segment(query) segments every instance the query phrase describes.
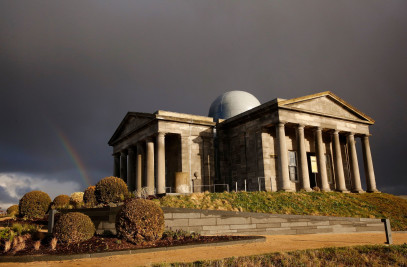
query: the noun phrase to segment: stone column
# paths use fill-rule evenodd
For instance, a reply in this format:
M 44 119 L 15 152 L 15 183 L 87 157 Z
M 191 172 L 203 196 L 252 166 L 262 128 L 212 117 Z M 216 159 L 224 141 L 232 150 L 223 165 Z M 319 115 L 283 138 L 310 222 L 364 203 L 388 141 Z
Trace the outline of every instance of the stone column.
M 116 153 L 115 155 L 114 153 L 114 165 L 113 176 L 116 177 L 120 177 L 120 153 Z
M 143 165 L 142 163 L 143 159 L 142 152 L 143 150 L 142 145 L 141 143 L 137 143 L 137 164 L 136 183 L 136 189 L 138 193 L 141 193 L 142 185 L 142 180 L 143 170 L 142 172 Z
M 370 147 L 369 141 L 369 137 L 366 135 L 361 138 L 362 142 L 363 157 L 366 180 L 367 188 L 367 192 L 379 192 L 376 187 L 375 175 L 374 173 L 373 164 Z
M 349 152 L 349 157 L 351 170 L 352 178 L 352 183 L 353 185 L 352 192 L 358 193 L 362 193 L 363 191 L 361 184 L 359 169 L 357 157 L 356 146 L 355 144 L 354 133 L 350 133 L 347 137 L 348 146 Z
M 127 152 L 126 150 L 122 150 L 120 156 L 120 178 L 122 178 L 124 182 L 128 183 L 127 182 Z
M 166 193 L 165 174 L 165 134 L 161 132 L 159 132 L 157 136 L 157 188 L 157 194 L 164 194 Z
M 334 160 L 334 164 L 336 180 L 336 190 L 342 192 L 348 192 L 346 188 L 345 178 L 344 173 L 343 164 L 340 145 L 339 132 L 338 130 L 335 130 L 332 135 L 333 136 L 333 140 Z
M 304 125 L 299 124 L 297 128 L 297 138 L 298 150 L 299 158 L 298 156 L 299 161 L 299 165 L 301 182 L 301 188 L 307 191 L 312 191 L 311 187 L 310 189 L 310 184 L 309 173 L 306 154 L 305 144 L 304 129 Z
M 278 142 L 278 156 L 279 172 L 279 176 L 280 184 L 279 186 L 280 190 L 287 191 L 292 191 L 289 178 L 288 161 L 288 151 L 286 146 L 285 133 L 285 123 L 279 122 L 277 126 L 276 127 L 276 135 Z
M 148 138 L 146 142 L 147 148 L 146 154 L 147 166 L 146 170 L 147 186 L 147 190 L 149 195 L 154 195 L 155 184 L 154 175 L 154 143 L 152 138 Z
M 325 192 L 326 192 L 330 191 L 327 174 L 326 163 L 326 159 L 323 147 L 324 143 L 323 144 L 322 134 L 322 130 L 319 126 L 315 131 L 316 143 L 315 141 L 316 147 L 316 151 L 318 170 L 320 175 L 321 181 L 321 190 Z
M 135 189 L 135 152 L 133 147 L 129 147 L 128 150 L 128 163 L 127 178 L 127 182 L 128 188 L 130 191 L 134 191 Z

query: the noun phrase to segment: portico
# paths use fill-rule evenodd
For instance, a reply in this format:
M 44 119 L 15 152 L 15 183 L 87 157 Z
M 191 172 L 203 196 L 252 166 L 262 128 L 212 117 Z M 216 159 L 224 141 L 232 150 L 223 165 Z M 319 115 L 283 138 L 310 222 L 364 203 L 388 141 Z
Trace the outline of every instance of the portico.
M 215 173 L 205 171 L 204 162 L 195 159 L 202 154 L 206 156 L 213 163 L 213 148 L 211 142 L 203 142 L 202 140 L 212 137 L 212 128 L 215 123 L 210 118 L 164 111 L 158 111 L 154 114 L 142 113 L 128 113 L 114 135 L 108 143 L 113 146 L 114 169 L 113 174 L 125 180 L 130 190 L 139 192 L 143 188 L 149 195 L 158 194 L 164 194 L 168 192 L 175 192 L 175 172 L 184 172 L 191 176 L 189 180 L 195 179 L 195 185 L 201 181 L 213 179 Z M 199 173 L 198 177 L 193 177 L 193 173 Z

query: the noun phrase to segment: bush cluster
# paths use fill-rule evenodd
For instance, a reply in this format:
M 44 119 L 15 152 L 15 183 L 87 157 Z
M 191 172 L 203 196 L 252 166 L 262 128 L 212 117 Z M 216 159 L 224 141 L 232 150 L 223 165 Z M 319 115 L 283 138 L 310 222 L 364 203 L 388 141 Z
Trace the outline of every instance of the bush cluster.
M 94 235 L 95 231 L 95 227 L 89 216 L 79 212 L 72 212 L 61 215 L 55 224 L 53 233 L 56 238 L 62 242 L 69 243 L 76 243 L 88 240 Z
M 7 215 L 11 216 L 15 216 L 18 215 L 19 211 L 19 209 L 18 205 L 14 205 L 10 206 L 7 210 Z
M 55 197 L 52 203 L 52 208 L 59 209 L 61 209 L 68 208 L 70 201 L 70 197 L 67 195 L 60 195 L 56 197 Z
M 122 179 L 115 177 L 106 177 L 101 180 L 96 184 L 95 189 L 95 193 L 96 199 L 98 203 L 113 203 L 122 202 L 128 195 L 128 189 L 126 183 Z
M 95 206 L 97 203 L 95 193 L 95 186 L 90 186 L 85 190 L 84 194 L 83 199 L 86 206 L 91 207 Z
M 44 217 L 44 216 L 48 210 L 51 202 L 51 200 L 48 194 L 44 192 L 40 191 L 32 191 L 27 193 L 20 199 L 19 204 L 19 212 L 20 216 L 30 218 L 40 218 Z
M 118 237 L 133 243 L 137 244 L 145 242 L 157 240 L 161 238 L 164 230 L 164 213 L 160 207 L 152 201 L 143 199 L 131 199 L 125 203 L 119 212 L 116 217 L 116 223 L 115 225 Z
M 70 204 L 76 208 L 80 208 L 83 204 L 83 199 L 84 193 L 82 192 L 75 192 L 70 195 Z

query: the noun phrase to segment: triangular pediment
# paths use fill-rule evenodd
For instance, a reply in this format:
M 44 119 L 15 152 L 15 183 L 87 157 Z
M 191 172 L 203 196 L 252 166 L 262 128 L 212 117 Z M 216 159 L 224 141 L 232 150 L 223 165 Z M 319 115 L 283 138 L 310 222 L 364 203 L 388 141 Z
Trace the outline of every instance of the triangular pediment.
M 325 92 L 317 94 L 303 97 L 299 98 L 282 101 L 279 105 L 297 110 L 304 111 L 324 115 L 346 119 L 364 121 L 370 123 L 374 123 L 374 120 L 357 109 L 342 99 L 330 92 Z
M 109 145 L 111 144 L 116 140 L 118 140 L 130 134 L 130 133 L 134 131 L 138 128 L 144 125 L 156 117 L 152 114 L 148 113 L 142 113 L 130 112 L 126 114 L 126 115 L 109 141 Z

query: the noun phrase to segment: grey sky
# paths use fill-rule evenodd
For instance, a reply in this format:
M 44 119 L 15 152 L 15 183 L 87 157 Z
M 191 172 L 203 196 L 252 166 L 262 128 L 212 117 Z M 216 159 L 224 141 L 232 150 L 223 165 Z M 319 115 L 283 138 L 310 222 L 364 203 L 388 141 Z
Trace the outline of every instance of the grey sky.
M 404 168 L 407 128 L 405 100 L 407 84 L 407 2 L 403 0 L 349 0 L 343 1 L 311 0 L 249 1 L 239 0 L 103 1 L 0 1 L 0 174 L 22 173 L 48 180 L 77 182 L 80 190 L 87 186 L 58 133 L 64 135 L 83 163 L 92 183 L 112 173 L 111 150 L 106 143 L 127 111 L 153 112 L 158 109 L 203 115 L 207 115 L 210 104 L 221 93 L 231 90 L 244 90 L 253 94 L 263 103 L 277 97 L 292 98 L 322 91 L 330 90 L 375 119 L 376 123 L 372 128 L 371 145 L 379 189 L 394 193 L 407 193 L 407 185 Z M 1 194 L 0 204 L 8 198 Z

